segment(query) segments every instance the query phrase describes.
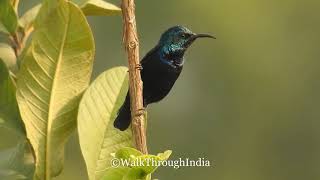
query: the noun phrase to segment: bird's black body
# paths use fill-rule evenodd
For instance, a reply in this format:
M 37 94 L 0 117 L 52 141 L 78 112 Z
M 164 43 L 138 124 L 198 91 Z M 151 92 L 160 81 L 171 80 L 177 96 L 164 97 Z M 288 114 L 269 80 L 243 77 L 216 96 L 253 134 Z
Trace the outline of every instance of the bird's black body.
M 184 57 L 184 53 L 194 40 L 199 37 L 213 37 L 208 35 L 196 35 L 186 28 L 181 26 L 176 26 L 167 30 L 162 36 L 158 44 L 149 52 L 146 55 L 142 60 L 141 63 L 142 68 L 141 73 L 141 78 L 143 82 L 143 99 L 144 107 L 147 107 L 147 105 L 161 100 L 169 93 L 180 74 L 183 68 Z M 128 92 L 124 103 L 120 109 L 117 117 L 114 123 L 115 127 L 121 130 L 125 130 L 129 127 L 131 118 L 130 105 L 130 97 Z
M 174 67 L 164 63 L 160 60 L 159 60 L 157 47 L 151 51 L 141 62 L 142 68 L 141 72 L 141 76 L 143 83 L 143 87 L 144 107 L 151 103 L 159 101 L 165 97 L 169 92 L 182 71 L 183 65 L 177 66 Z

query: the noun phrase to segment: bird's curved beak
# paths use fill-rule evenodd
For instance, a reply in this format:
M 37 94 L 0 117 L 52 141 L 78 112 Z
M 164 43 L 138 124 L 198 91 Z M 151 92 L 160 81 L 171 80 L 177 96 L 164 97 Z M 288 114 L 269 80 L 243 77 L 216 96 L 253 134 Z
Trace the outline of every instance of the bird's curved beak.
M 208 34 L 193 34 L 188 40 L 186 44 L 184 45 L 187 47 L 189 47 L 196 39 L 201 38 L 208 38 L 217 39 L 213 36 Z
M 198 38 L 208 38 L 217 39 L 213 36 L 208 34 L 194 34 L 192 37 L 193 41 L 194 40 Z

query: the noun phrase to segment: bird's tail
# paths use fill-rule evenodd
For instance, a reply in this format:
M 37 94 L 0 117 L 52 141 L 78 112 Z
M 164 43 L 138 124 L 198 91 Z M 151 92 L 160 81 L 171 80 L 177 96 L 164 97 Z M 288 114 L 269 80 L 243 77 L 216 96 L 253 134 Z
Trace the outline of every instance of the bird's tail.
M 131 121 L 130 101 L 130 99 L 129 92 L 125 100 L 125 101 L 119 110 L 118 114 L 114 122 L 114 127 L 122 131 L 126 130 L 129 126 Z

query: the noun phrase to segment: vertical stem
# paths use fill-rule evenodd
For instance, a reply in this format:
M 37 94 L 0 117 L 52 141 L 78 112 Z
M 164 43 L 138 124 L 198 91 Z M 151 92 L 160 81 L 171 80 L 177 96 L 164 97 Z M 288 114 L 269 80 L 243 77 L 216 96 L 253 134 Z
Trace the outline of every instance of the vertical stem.
M 135 14 L 135 5 L 134 0 L 122 0 L 123 27 L 123 41 L 127 52 L 129 69 L 129 85 L 131 108 L 132 128 L 133 134 L 135 141 L 136 148 L 143 153 L 146 154 L 148 153 L 147 149 L 146 136 L 144 116 L 143 113 L 139 113 L 143 108 L 143 92 L 142 90 L 143 86 L 139 69 L 137 68 L 140 63 L 139 52 L 139 44 L 136 25 Z

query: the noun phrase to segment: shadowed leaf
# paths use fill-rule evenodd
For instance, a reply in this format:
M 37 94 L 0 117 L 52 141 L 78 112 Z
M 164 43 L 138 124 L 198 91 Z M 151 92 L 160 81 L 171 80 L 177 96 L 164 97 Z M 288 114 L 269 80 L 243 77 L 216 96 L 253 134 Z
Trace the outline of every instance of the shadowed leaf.
M 9 33 L 2 23 L 0 21 L 0 33 L 9 34 Z
M 16 146 L 5 150 L 0 151 L 0 179 L 10 180 L 10 179 L 14 180 L 18 180 L 23 179 L 28 180 L 32 179 L 34 170 L 34 162 L 30 149 L 30 147 L 27 142 L 25 137 L 23 136 L 24 137 L 20 137 Z M 9 134 L 7 135 L 11 135 L 13 134 Z
M 10 180 L 25 179 L 31 179 L 33 172 L 33 158 L 31 155 L 30 148 L 27 144 L 23 122 L 21 120 L 16 99 L 16 88 L 13 80 L 10 76 L 6 65 L 0 58 L 0 128 L 1 134 L 0 139 L 2 147 L 0 153 L 0 179 Z M 13 140 L 11 147 L 7 147 L 4 149 L 8 137 L 10 137 L 11 142 Z
M 4 32 L 6 32 L 6 31 L 12 34 L 16 31 L 17 26 L 18 22 L 18 19 L 14 9 L 12 5 L 11 4 L 10 0 L 1 0 L 0 3 L 0 21 L 3 26 L 1 29 L 5 28 Z
M 0 59 L 0 127 L 8 128 L 9 129 L 20 135 L 24 135 L 24 130 L 22 122 L 20 117 L 18 108 L 16 100 L 16 88 L 13 79 L 10 77 L 9 72 L 5 63 Z

